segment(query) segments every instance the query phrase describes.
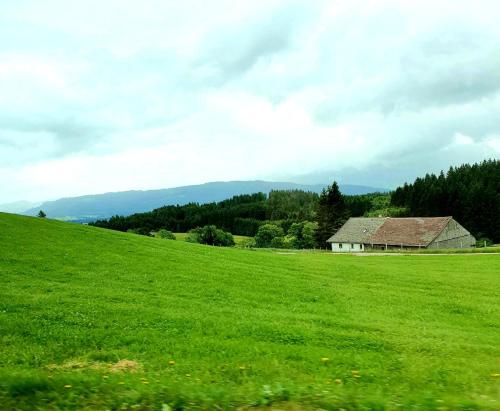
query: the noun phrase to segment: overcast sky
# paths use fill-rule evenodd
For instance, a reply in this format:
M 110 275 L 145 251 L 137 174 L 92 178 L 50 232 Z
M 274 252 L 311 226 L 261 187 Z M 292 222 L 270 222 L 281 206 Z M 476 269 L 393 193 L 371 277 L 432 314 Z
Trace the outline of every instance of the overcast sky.
M 500 156 L 500 1 L 309 1 L 233 1 L 212 1 L 0 0 L 0 202 L 53 199 L 58 197 L 132 189 L 162 188 L 220 180 L 253 179 L 328 181 L 391 187 L 429 171 Z

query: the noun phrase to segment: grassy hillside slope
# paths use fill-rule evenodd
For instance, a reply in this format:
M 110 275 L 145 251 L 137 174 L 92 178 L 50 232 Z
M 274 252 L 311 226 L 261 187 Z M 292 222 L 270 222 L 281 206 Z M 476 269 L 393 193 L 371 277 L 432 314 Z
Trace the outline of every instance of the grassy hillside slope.
M 410 409 L 500 409 L 500 331 L 500 256 L 492 255 L 354 257 L 317 253 L 277 254 L 272 252 L 214 248 L 178 241 L 169 241 L 48 220 L 0 214 L 0 409 L 86 408 L 91 409 L 184 409 L 249 407 L 277 404 L 283 409 Z

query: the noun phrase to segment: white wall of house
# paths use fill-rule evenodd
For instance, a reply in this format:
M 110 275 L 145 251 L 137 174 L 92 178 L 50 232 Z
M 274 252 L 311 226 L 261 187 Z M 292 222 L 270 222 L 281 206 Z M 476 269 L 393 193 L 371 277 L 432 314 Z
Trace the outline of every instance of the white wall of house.
M 360 252 L 364 251 L 364 246 L 363 244 L 353 243 L 331 243 L 332 251 L 335 252 Z

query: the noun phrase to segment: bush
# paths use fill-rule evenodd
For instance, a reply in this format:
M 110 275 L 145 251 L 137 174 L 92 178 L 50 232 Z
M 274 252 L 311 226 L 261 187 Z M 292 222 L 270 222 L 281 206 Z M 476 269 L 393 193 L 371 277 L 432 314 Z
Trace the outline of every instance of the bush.
M 171 240 L 176 240 L 176 238 L 174 234 L 170 231 L 165 229 L 160 229 L 157 233 L 157 235 L 159 238 Z
M 266 248 L 273 247 L 281 248 L 283 245 L 283 241 L 284 233 L 282 228 L 274 224 L 265 224 L 260 226 L 255 237 L 256 247 Z
M 316 222 L 302 221 L 304 222 L 294 223 L 289 228 L 286 243 L 286 248 L 307 249 L 314 248 L 315 244 L 315 240 L 316 232 L 318 225 Z
M 208 225 L 201 228 L 197 228 L 189 231 L 185 241 L 209 245 L 220 246 L 234 246 L 234 239 L 231 233 L 222 230 L 213 225 Z
M 298 248 L 296 247 L 297 243 L 297 240 L 295 236 L 291 235 L 286 235 L 283 240 L 283 248 L 289 249 Z
M 228 232 L 221 230 L 222 229 L 217 229 L 216 239 L 213 245 L 228 246 L 228 247 L 236 245 L 235 244 L 234 239 L 232 234 Z
M 305 221 L 303 224 L 302 233 L 302 242 L 301 247 L 305 249 L 310 249 L 315 247 L 315 243 L 316 231 L 318 227 L 318 223 L 314 222 Z
M 241 248 L 252 248 L 256 247 L 255 239 L 253 237 L 249 237 L 242 240 L 238 243 L 238 247 Z
M 278 237 L 274 237 L 271 241 L 270 247 L 273 248 L 283 248 L 284 246 L 284 237 L 282 236 L 276 236 Z
M 189 231 L 188 231 L 185 241 L 193 243 L 199 243 L 199 233 L 201 229 L 202 228 L 196 228 Z

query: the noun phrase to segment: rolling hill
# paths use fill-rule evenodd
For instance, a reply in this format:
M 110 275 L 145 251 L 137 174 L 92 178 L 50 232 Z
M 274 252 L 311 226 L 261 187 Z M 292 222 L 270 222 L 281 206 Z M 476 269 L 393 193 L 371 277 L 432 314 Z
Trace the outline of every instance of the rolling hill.
M 270 405 L 286 410 L 339 409 L 498 409 L 500 365 L 499 255 L 361 257 L 323 253 L 281 253 L 222 248 L 151 238 L 64 222 L 0 213 L 0 409 L 150 409 L 154 410 L 209 409 L 265 409 Z
M 44 210 L 49 217 L 74 221 L 88 221 L 100 218 L 106 218 L 116 215 L 128 215 L 139 212 L 150 211 L 165 205 L 182 205 L 193 202 L 200 204 L 221 201 L 236 195 L 260 192 L 267 193 L 272 190 L 297 189 L 315 192 L 320 192 L 324 185 L 307 185 L 283 182 L 251 181 L 234 181 L 230 182 L 213 182 L 204 184 L 157 190 L 134 191 L 118 192 L 67 198 L 46 202 L 34 208 L 27 210 L 23 214 L 36 215 L 40 209 Z M 341 185 L 340 188 L 344 194 L 364 194 L 370 192 L 387 190 L 364 186 L 348 185 Z

